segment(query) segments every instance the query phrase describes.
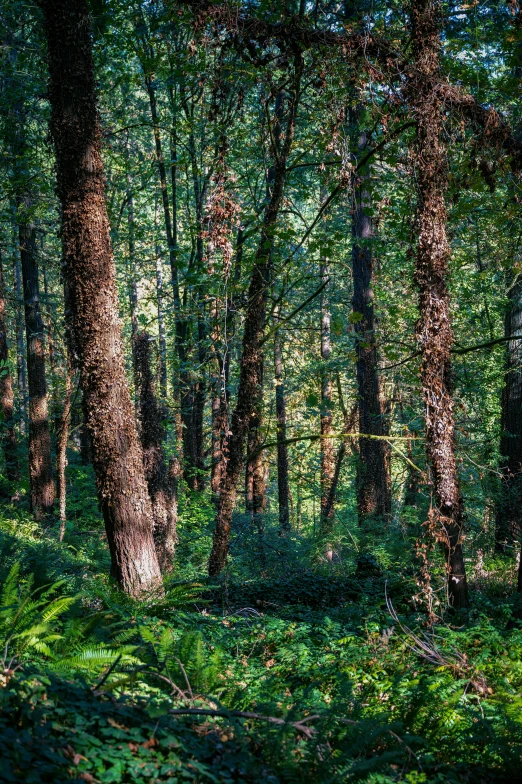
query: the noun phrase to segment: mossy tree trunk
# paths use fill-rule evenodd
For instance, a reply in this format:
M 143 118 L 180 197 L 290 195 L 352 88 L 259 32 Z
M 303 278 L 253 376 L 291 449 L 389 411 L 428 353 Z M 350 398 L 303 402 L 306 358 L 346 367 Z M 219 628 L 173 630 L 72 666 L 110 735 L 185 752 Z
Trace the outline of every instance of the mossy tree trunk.
M 153 538 L 153 515 L 144 472 L 142 451 L 136 428 L 132 403 L 125 374 L 114 265 L 105 200 L 101 149 L 101 135 L 96 104 L 90 21 L 85 0 L 42 0 L 50 77 L 51 130 L 56 152 L 58 193 L 62 209 L 62 235 L 65 285 L 67 289 L 68 315 L 72 347 L 78 361 L 86 423 L 91 439 L 93 462 L 111 555 L 113 573 L 124 590 L 133 596 L 161 586 L 161 575 Z
M 440 71 L 440 24 L 441 6 L 437 0 L 412 0 L 410 7 L 410 20 L 414 61 L 407 94 L 416 120 L 416 132 L 413 154 L 417 199 L 416 226 L 418 238 L 415 262 L 415 278 L 419 291 L 419 320 L 417 326 L 417 337 L 421 353 L 421 378 L 424 398 L 426 443 L 427 454 L 437 506 L 430 518 L 432 532 L 441 543 L 445 554 L 449 602 L 455 609 L 468 605 L 467 582 L 462 547 L 463 507 L 456 460 L 454 432 L 454 406 L 451 390 L 451 369 L 450 354 L 453 343 L 453 334 L 450 321 L 447 279 L 450 250 L 446 230 L 447 216 L 444 197 L 447 186 L 447 155 L 443 139 L 444 108 L 437 87 L 442 78 Z

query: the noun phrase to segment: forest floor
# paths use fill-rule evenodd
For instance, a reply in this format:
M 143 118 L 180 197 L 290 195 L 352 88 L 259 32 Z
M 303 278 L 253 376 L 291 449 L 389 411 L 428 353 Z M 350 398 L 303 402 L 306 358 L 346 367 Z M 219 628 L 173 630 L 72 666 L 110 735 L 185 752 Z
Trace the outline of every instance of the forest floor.
M 522 742 L 522 625 L 512 618 L 514 559 L 481 559 L 471 574 L 472 608 L 460 616 L 446 613 L 440 623 L 428 628 L 422 604 L 411 599 L 419 592 L 408 529 L 367 535 L 364 560 L 347 557 L 332 565 L 321 564 L 303 533 L 282 541 L 268 515 L 263 540 L 246 515 L 237 515 L 230 568 L 220 581 L 205 577 L 212 527 L 212 509 L 206 497 L 194 498 L 182 509 L 177 571 L 164 596 L 134 603 L 117 592 L 107 576 L 109 561 L 89 467 L 70 466 L 69 526 L 63 543 L 57 542 L 57 522 L 44 529 L 33 522 L 24 504 L 6 503 L 0 510 L 0 642 L 3 659 L 0 694 L 0 782 L 39 782 L 304 782 L 509 782 L 520 781 Z

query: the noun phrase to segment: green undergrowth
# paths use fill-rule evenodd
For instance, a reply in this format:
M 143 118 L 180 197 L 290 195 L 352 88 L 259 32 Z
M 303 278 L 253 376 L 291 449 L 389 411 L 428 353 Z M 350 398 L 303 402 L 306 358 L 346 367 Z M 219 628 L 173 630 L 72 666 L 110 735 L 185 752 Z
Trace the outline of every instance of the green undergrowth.
M 64 544 L 57 543 L 55 526 L 43 531 L 14 506 L 5 508 L 0 525 L 0 655 L 2 659 L 0 698 L 0 780 L 8 782 L 345 782 L 513 782 L 520 776 L 522 743 L 522 627 L 513 617 L 510 589 L 512 561 L 491 559 L 475 570 L 473 607 L 466 615 L 448 616 L 430 630 L 411 597 L 415 590 L 414 571 L 406 566 L 400 572 L 392 555 L 353 560 L 350 568 L 309 566 L 254 569 L 236 550 L 229 573 L 208 584 L 202 570 L 209 534 L 205 507 L 182 535 L 176 577 L 167 584 L 166 595 L 137 603 L 121 595 L 107 577 L 107 553 L 101 536 L 80 535 L 81 529 L 68 530 Z M 248 531 L 241 540 L 254 563 L 259 555 L 259 541 Z M 182 568 L 184 551 L 193 553 Z

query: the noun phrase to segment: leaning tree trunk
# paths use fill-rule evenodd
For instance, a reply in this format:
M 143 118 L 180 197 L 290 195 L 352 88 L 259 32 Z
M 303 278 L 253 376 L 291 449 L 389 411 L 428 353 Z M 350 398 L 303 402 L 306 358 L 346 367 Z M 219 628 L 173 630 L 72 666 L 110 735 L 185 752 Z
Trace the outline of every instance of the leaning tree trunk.
M 171 482 L 164 451 L 165 430 L 163 425 L 164 413 L 156 398 L 149 335 L 143 331 L 137 334 L 134 339 L 134 351 L 137 391 L 139 398 L 139 412 L 141 424 L 141 437 L 144 459 L 145 473 L 154 516 L 154 539 L 162 572 L 172 570 L 176 543 L 177 503 L 176 489 Z
M 232 515 L 237 495 L 237 484 L 244 465 L 244 445 L 252 412 L 252 402 L 259 398 L 262 341 L 266 315 L 266 303 L 273 237 L 282 201 L 287 169 L 287 163 L 295 133 L 295 124 L 303 65 L 302 55 L 298 51 L 295 55 L 295 73 L 285 136 L 275 167 L 275 175 L 269 203 L 265 211 L 262 229 L 249 288 L 244 330 L 239 382 L 236 405 L 231 419 L 230 434 L 226 447 L 227 464 L 220 495 L 213 540 L 213 545 L 209 561 L 209 575 L 214 576 L 220 573 L 225 565 L 229 547 Z
M 14 398 L 9 363 L 9 353 L 7 339 L 7 327 L 5 319 L 5 284 L 3 273 L 2 257 L 0 252 L 0 412 L 2 416 L 3 432 L 2 436 L 5 465 L 5 475 L 9 482 L 15 482 L 19 477 L 19 470 L 17 454 L 17 445 L 13 417 Z
M 29 457 L 30 503 L 32 512 L 37 520 L 52 512 L 56 495 L 53 477 L 46 377 L 45 372 L 45 352 L 44 329 L 40 306 L 38 267 L 36 256 L 36 231 L 27 214 L 29 202 L 18 205 L 19 234 L 26 333 L 28 390 L 29 396 Z
M 500 452 L 501 456 L 501 485 L 496 507 L 495 536 L 496 549 L 501 552 L 510 551 L 519 539 L 522 526 L 522 351 L 522 340 L 516 339 L 508 342 L 506 349 L 506 372 L 502 395 Z M 522 335 L 522 280 L 517 280 L 510 289 L 508 310 L 505 321 L 505 335 L 516 337 Z
M 86 422 L 91 438 L 93 462 L 111 555 L 113 573 L 124 590 L 133 596 L 161 585 L 161 575 L 153 538 L 153 515 L 144 473 L 142 452 L 136 428 L 132 403 L 125 374 L 114 265 L 104 193 L 103 170 L 100 152 L 101 136 L 96 105 L 94 71 L 89 17 L 85 0 L 42 0 L 50 77 L 51 130 L 56 152 L 58 193 L 62 208 L 62 236 L 65 280 L 68 298 L 68 315 L 72 346 L 78 361 Z
M 440 4 L 431 0 L 411 0 L 410 20 L 415 63 L 407 93 L 416 117 L 416 133 L 413 155 L 418 199 L 416 217 L 418 240 L 415 264 L 415 277 L 419 292 L 420 317 L 417 326 L 417 335 L 421 353 L 421 372 L 425 409 L 426 447 L 437 504 L 430 517 L 432 531 L 443 546 L 447 567 L 449 603 L 456 608 L 466 607 L 468 602 L 467 584 L 462 548 L 463 505 L 460 491 L 455 450 L 453 401 L 451 391 L 451 372 L 450 353 L 453 341 L 449 310 L 449 298 L 446 281 L 450 251 L 446 233 L 447 216 L 444 198 L 447 182 L 447 157 L 443 139 L 444 114 L 437 88 L 441 78 L 439 62 L 440 42 L 439 36 Z
M 370 170 L 367 166 L 358 173 L 353 195 L 352 254 L 353 283 L 354 287 L 353 300 L 357 376 L 359 431 L 365 435 L 384 436 L 383 409 L 378 368 L 378 357 L 375 336 L 375 322 L 372 287 L 374 275 L 372 243 L 374 235 L 371 214 Z M 358 517 L 361 526 L 370 518 L 387 518 L 391 511 L 391 490 L 388 448 L 384 439 L 359 438 L 356 483 Z M 367 133 L 361 132 L 358 141 L 359 150 L 363 151 L 368 143 Z

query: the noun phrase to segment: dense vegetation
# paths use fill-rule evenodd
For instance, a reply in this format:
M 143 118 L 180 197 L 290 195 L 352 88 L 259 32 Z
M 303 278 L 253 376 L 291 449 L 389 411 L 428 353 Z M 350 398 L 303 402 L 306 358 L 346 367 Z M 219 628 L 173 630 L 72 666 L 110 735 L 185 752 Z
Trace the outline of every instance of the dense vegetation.
M 441 782 L 517 782 L 522 764 L 522 565 L 522 347 L 520 86 L 522 14 L 517 3 L 375 2 L 141 0 L 1 0 L 0 99 L 0 429 L 0 781 L 13 782 Z

